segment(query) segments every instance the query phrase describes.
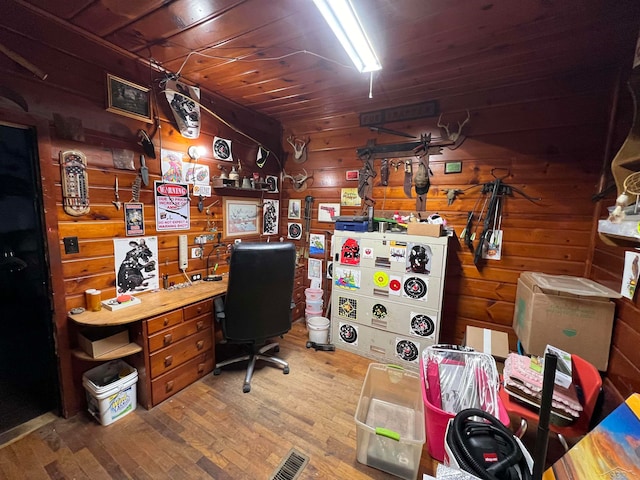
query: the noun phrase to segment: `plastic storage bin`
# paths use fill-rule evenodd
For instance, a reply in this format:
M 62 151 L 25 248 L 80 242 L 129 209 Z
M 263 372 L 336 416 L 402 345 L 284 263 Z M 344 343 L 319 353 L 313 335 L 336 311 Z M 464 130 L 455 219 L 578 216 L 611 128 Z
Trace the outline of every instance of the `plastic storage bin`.
M 138 377 L 137 370 L 121 360 L 117 359 L 94 368 L 86 372 L 83 376 L 83 385 L 85 389 L 89 413 L 95 417 L 102 425 L 108 425 L 130 413 L 136 409 L 137 405 L 136 385 Z
M 369 366 L 355 414 L 355 420 L 357 428 L 357 460 L 362 463 L 408 480 L 413 480 L 417 478 L 422 451 L 425 441 L 424 406 L 420 389 L 420 378 L 417 373 L 384 364 L 373 363 Z

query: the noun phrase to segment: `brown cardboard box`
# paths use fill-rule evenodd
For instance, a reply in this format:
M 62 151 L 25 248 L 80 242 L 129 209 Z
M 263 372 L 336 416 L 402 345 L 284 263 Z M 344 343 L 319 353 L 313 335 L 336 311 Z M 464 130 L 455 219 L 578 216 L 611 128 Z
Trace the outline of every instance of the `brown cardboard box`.
M 424 222 L 411 222 L 407 224 L 407 234 L 414 235 L 418 235 L 434 237 L 440 237 L 442 234 L 442 224 L 432 224 Z
M 78 342 L 83 351 L 93 358 L 98 358 L 116 349 L 129 344 L 129 334 L 128 330 L 120 328 L 116 330 L 107 328 L 94 328 L 90 329 L 86 329 L 78 333 Z
M 505 360 L 509 353 L 509 342 L 507 333 L 493 330 L 480 328 L 471 326 L 467 326 L 465 336 L 465 345 L 474 348 L 476 351 L 490 354 L 495 358 L 499 360 Z
M 620 294 L 588 279 L 578 277 L 549 275 L 532 272 L 523 272 L 519 277 L 516 295 L 513 323 L 513 327 L 526 353 L 542 356 L 547 344 L 551 345 L 581 357 L 603 372 L 607 369 L 615 307 L 610 298 L 619 298 Z

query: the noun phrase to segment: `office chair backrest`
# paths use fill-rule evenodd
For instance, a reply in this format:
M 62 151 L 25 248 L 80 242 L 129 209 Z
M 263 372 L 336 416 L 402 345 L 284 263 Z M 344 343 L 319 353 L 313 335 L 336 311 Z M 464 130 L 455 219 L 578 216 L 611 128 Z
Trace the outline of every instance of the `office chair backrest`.
M 291 327 L 291 306 L 294 283 L 296 252 L 294 243 L 257 243 L 243 242 L 236 245 L 231 256 L 228 286 L 225 302 L 225 317 L 222 322 L 224 336 L 228 341 L 241 343 L 260 342 L 287 332 Z

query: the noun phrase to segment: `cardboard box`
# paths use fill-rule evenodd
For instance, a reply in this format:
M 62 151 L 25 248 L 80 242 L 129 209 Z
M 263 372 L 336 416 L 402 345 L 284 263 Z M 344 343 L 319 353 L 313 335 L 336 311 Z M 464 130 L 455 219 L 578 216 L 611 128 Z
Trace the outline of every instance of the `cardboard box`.
M 472 348 L 477 351 L 489 354 L 498 360 L 502 360 L 506 359 L 509 353 L 509 342 L 507 333 L 493 330 L 480 328 L 471 326 L 467 326 L 465 336 L 465 345 Z
M 523 272 L 518 281 L 513 322 L 513 327 L 526 353 L 541 356 L 547 344 L 551 345 L 581 357 L 592 364 L 601 371 L 606 371 L 608 362 L 614 316 L 615 305 L 609 298 L 620 298 L 620 294 L 588 279 L 578 277 L 549 275 L 532 272 Z
M 411 222 L 407 224 L 407 234 L 412 235 L 418 235 L 434 237 L 440 237 L 442 234 L 442 224 L 432 224 L 424 222 Z
M 98 328 L 86 329 L 78 333 L 78 342 L 83 351 L 93 358 L 98 358 L 114 350 L 130 343 L 128 330 L 121 327 L 115 329 L 106 327 L 107 328 Z

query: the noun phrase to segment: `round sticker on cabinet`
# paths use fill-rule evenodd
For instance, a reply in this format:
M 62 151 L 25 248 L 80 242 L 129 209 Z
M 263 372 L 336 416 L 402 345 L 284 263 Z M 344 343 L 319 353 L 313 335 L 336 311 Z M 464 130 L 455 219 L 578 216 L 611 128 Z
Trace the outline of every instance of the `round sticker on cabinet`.
M 415 361 L 419 355 L 419 350 L 415 343 L 408 340 L 400 340 L 396 345 L 396 352 L 399 358 L 406 361 L 411 362 Z
M 383 272 L 375 272 L 374 275 L 374 282 L 376 286 L 381 287 L 385 287 L 388 285 L 389 281 L 389 277 L 387 273 Z
M 432 319 L 426 315 L 420 314 L 414 314 L 411 319 L 411 331 L 415 334 L 424 337 L 432 336 L 435 331 L 435 325 Z
M 409 298 L 416 299 L 420 299 L 426 295 L 427 291 L 427 286 L 424 280 L 420 278 L 416 277 L 409 277 L 404 284 L 404 292 Z
M 399 280 L 395 279 L 394 279 L 389 282 L 389 287 L 391 291 L 398 292 L 401 288 L 401 283 Z
M 357 342 L 357 331 L 352 325 L 346 324 L 342 324 L 339 329 L 339 333 L 341 340 L 349 344 L 353 344 Z
M 372 309 L 372 313 L 373 317 L 379 320 L 384 318 L 388 315 L 387 309 L 384 305 L 380 304 L 375 304 Z

